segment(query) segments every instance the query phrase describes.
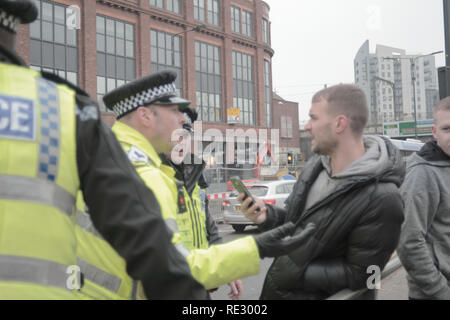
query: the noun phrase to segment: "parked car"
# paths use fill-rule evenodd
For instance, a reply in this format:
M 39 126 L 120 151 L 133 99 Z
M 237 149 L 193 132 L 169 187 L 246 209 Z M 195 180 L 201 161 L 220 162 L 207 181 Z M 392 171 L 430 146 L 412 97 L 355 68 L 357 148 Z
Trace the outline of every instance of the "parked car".
M 251 183 L 247 183 L 246 186 L 249 190 L 251 194 L 259 198 L 268 204 L 283 207 L 286 200 L 291 192 L 296 181 L 288 180 L 279 180 L 275 181 L 259 182 Z M 255 225 L 252 221 L 248 220 L 241 211 L 241 204 L 236 199 L 239 193 L 235 190 L 222 202 L 223 210 L 224 223 L 229 224 L 233 227 L 234 230 L 241 232 L 249 225 Z

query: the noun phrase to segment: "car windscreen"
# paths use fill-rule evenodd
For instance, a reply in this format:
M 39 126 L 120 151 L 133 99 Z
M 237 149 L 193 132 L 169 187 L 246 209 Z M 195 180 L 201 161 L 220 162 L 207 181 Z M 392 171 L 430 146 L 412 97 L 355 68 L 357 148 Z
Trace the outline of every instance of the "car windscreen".
M 266 195 L 268 191 L 268 187 L 262 186 L 253 186 L 248 188 L 251 194 L 257 196 L 257 197 L 261 197 Z
M 265 196 L 268 192 L 268 187 L 264 186 L 246 186 L 252 195 L 259 197 Z M 240 194 L 235 190 L 229 194 L 230 199 L 231 198 L 236 197 Z

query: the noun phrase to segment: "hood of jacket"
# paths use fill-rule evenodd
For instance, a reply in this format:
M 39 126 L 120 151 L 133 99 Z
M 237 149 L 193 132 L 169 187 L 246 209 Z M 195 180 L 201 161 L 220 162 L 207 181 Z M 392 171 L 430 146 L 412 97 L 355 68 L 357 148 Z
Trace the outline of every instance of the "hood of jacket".
M 408 172 L 412 168 L 419 165 L 423 165 L 437 167 L 450 167 L 450 157 L 443 152 L 441 148 L 437 145 L 436 141 L 429 141 L 423 146 L 419 152 L 413 154 L 407 158 L 406 164 Z
M 433 164 L 438 165 L 446 166 L 450 165 L 450 156 L 443 152 L 443 150 L 438 146 L 436 141 L 429 141 L 423 146 L 419 152 L 417 152 L 417 155 L 425 161 L 430 162 Z
M 394 183 L 399 187 L 403 181 L 405 173 L 405 164 L 400 152 L 387 138 L 373 135 L 368 135 L 363 138 L 366 153 L 354 162 L 343 172 L 332 177 L 335 179 L 347 180 L 352 183 L 359 181 L 375 179 L 381 182 L 390 182 Z M 329 156 L 321 156 L 321 160 L 324 168 L 330 174 L 331 171 L 330 160 Z

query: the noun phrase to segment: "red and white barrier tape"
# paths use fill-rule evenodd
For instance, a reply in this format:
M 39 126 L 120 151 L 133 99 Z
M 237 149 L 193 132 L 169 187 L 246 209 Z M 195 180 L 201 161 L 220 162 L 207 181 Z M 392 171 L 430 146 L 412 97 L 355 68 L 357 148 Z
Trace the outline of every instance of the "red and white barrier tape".
M 208 200 L 217 199 L 221 199 L 225 198 L 230 194 L 228 193 L 218 193 L 216 194 L 212 194 L 208 195 Z

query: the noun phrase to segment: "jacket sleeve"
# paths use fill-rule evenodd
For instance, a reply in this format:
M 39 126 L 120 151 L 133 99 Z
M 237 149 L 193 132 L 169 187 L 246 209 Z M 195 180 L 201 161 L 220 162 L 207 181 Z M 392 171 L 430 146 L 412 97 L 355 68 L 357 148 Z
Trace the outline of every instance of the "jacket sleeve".
M 395 192 L 386 192 L 376 198 L 372 198 L 368 207 L 363 213 L 358 223 L 353 229 L 348 236 L 346 253 L 343 258 L 329 259 L 316 259 L 309 264 L 302 277 L 302 286 L 307 291 L 323 291 L 329 294 L 333 294 L 340 290 L 347 288 L 355 291 L 366 287 L 368 278 L 374 273 L 369 271 L 368 266 L 377 266 L 381 272 L 389 260 L 397 245 L 400 233 L 400 229 L 403 218 L 403 203 L 400 194 Z
M 405 203 L 405 221 L 402 227 L 402 231 L 399 244 L 397 250 L 399 257 L 404 267 L 408 274 L 427 296 L 439 299 L 449 299 L 450 295 L 450 288 L 445 277 L 435 265 L 433 258 L 432 249 L 427 245 L 426 236 L 435 218 L 439 204 L 439 188 L 437 184 L 437 180 L 429 174 L 424 166 L 416 166 L 408 173 L 402 188 L 402 193 Z
M 205 220 L 207 234 L 207 238 L 209 245 L 218 244 L 222 243 L 222 238 L 219 233 L 217 225 L 214 220 L 214 219 L 211 215 L 209 209 L 209 201 L 207 197 L 205 199 Z
M 90 209 L 91 217 L 95 227 L 110 244 L 125 260 L 127 264 L 127 272 L 133 279 L 142 281 L 147 299 L 207 299 L 207 293 L 201 285 L 192 278 L 187 262 L 171 243 L 171 233 L 167 228 L 162 218 L 158 203 L 127 159 L 124 152 L 111 131 L 100 119 L 98 108 L 85 96 L 77 95 L 77 130 L 76 134 L 77 154 L 77 162 L 81 186 L 86 202 Z
M 235 280 L 258 274 L 260 266 L 260 260 L 259 251 L 255 241 L 252 235 L 222 244 L 212 246 L 207 249 L 195 249 L 191 251 L 187 258 L 192 274 L 196 280 L 203 284 L 207 290 L 213 289 Z
M 285 209 L 266 204 L 267 211 L 266 212 L 266 217 L 267 217 L 264 223 L 263 223 L 258 226 L 261 231 L 267 231 L 282 225 L 284 222 L 285 224 L 285 218 L 287 213 L 287 209 Z

